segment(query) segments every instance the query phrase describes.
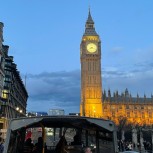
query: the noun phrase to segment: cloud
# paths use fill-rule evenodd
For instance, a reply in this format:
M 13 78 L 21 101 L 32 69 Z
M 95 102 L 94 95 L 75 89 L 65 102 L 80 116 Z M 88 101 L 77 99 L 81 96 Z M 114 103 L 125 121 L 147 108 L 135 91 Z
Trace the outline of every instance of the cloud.
M 146 62 L 142 63 L 138 63 L 134 65 L 129 65 L 128 67 L 124 66 L 119 67 L 115 68 L 110 67 L 106 67 L 102 70 L 103 74 L 102 76 L 103 78 L 103 89 L 109 89 L 109 87 L 112 91 L 113 92 L 117 90 L 121 93 L 122 92 L 124 92 L 125 88 L 128 88 L 132 95 L 132 96 L 136 96 L 136 95 L 138 92 L 141 97 L 145 94 L 149 97 L 150 97 L 153 90 L 151 85 L 153 84 L 153 62 Z
M 122 47 L 120 47 L 116 46 L 118 47 L 113 47 L 112 50 L 112 52 L 116 52 L 115 53 L 123 51 L 125 49 Z
M 47 111 L 52 108 L 56 108 L 65 109 L 66 113 L 79 112 L 80 100 L 80 91 L 81 87 L 80 86 L 81 82 L 80 78 L 81 74 L 80 75 L 80 70 L 71 71 L 67 72 L 68 71 L 52 72 L 43 72 L 39 74 L 28 74 L 27 81 L 27 89 L 29 94 L 28 105 L 28 111 Z M 102 71 L 103 91 L 104 89 L 108 90 L 110 88 L 112 92 L 119 91 L 119 93 L 124 92 L 127 87 L 129 91 L 134 97 L 138 92 L 141 97 L 145 93 L 149 98 L 152 92 L 153 76 L 153 62 L 138 63 L 134 65 L 129 65 L 129 67 L 124 66 L 118 67 L 103 67 Z
M 48 110 L 53 107 L 56 108 L 65 108 L 69 109 L 69 112 L 74 111 L 74 107 L 78 107 L 80 103 L 80 97 L 79 99 L 80 93 L 80 75 L 79 70 L 75 70 L 77 71 L 65 72 L 66 71 L 61 72 L 57 72 L 49 73 L 45 72 L 37 75 L 29 74 L 27 78 L 27 89 L 29 94 L 29 98 L 28 109 L 31 110 L 37 110 L 37 108 L 42 109 L 47 109 Z M 43 107 L 38 107 L 39 104 L 40 106 L 43 102 Z

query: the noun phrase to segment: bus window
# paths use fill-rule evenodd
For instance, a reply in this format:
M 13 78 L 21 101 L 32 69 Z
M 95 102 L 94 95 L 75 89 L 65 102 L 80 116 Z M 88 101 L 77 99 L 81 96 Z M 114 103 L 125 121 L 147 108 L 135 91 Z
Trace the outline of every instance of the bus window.
M 114 148 L 113 150 L 114 146 L 113 139 L 113 134 L 111 133 L 107 133 L 99 132 L 99 148 L 100 152 L 105 152 L 114 153 Z

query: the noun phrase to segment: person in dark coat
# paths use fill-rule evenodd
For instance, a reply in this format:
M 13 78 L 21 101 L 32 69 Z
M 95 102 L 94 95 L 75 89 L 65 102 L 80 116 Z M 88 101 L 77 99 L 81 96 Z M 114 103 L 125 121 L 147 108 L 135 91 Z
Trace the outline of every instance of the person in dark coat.
M 43 147 L 43 139 L 44 138 L 40 137 L 39 136 L 38 141 L 35 145 L 32 153 L 42 153 Z
M 29 138 L 25 141 L 24 148 L 24 153 L 32 153 L 33 148 L 33 144 L 31 142 L 31 138 Z

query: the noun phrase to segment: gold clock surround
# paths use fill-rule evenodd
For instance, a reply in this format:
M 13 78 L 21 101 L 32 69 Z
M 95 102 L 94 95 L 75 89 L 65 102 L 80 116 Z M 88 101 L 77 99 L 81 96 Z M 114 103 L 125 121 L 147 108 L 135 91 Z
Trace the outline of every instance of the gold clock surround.
M 87 46 L 87 50 L 89 53 L 93 53 L 97 51 L 97 45 L 94 43 L 88 43 Z

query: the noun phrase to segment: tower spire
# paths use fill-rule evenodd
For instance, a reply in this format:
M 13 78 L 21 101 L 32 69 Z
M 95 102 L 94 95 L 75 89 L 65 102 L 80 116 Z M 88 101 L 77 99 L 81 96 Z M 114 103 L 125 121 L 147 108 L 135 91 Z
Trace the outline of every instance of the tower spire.
M 84 35 L 85 35 L 96 36 L 94 35 L 98 36 L 98 35 L 95 30 L 94 23 L 94 22 L 91 15 L 90 6 L 89 7 L 88 18 L 87 19 L 85 27 L 85 31 Z
M 91 15 L 90 7 L 89 5 L 89 9 L 88 16 L 87 23 L 93 23 L 94 25 L 94 22 Z

